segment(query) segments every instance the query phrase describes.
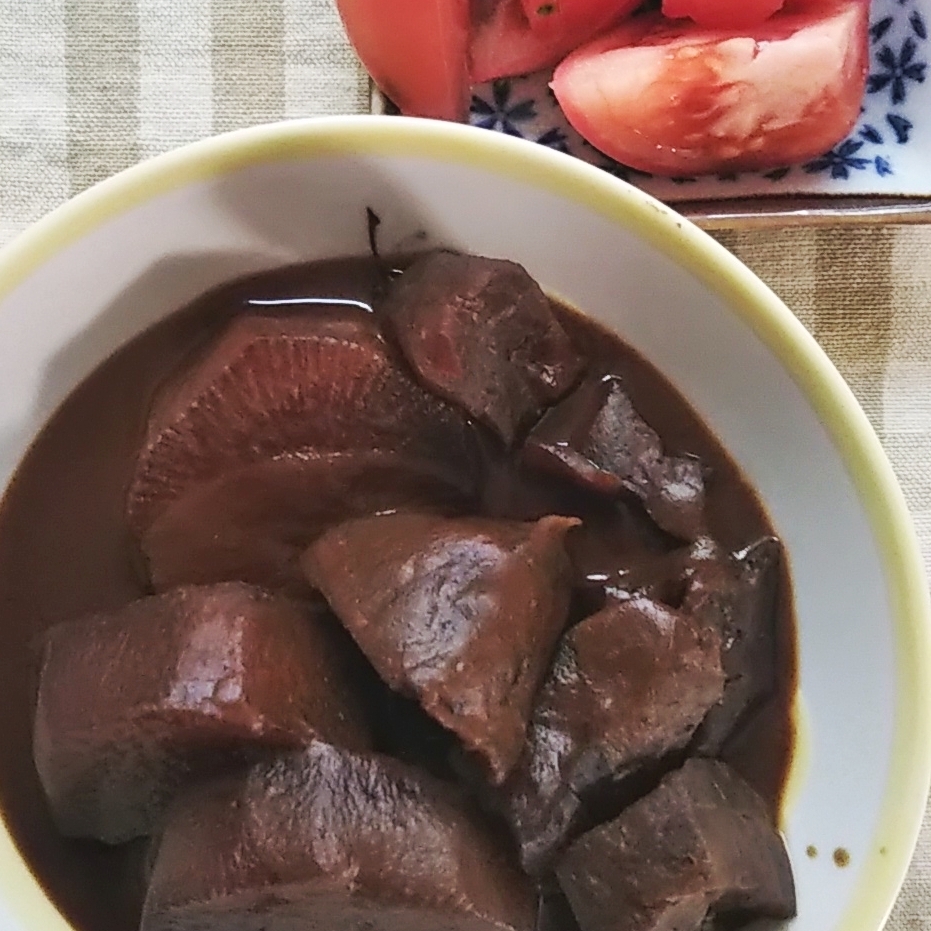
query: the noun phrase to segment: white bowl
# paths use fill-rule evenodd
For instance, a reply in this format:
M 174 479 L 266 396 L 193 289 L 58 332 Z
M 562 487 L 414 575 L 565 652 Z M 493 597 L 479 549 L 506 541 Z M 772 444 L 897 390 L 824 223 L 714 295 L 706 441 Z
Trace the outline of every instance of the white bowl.
M 546 148 L 467 127 L 397 118 L 349 117 L 270 125 L 211 139 L 138 166 L 73 199 L 0 253 L 0 483 L 5 486 L 32 439 L 71 390 L 119 345 L 208 288 L 243 274 L 289 263 L 367 251 L 365 207 L 383 217 L 380 240 L 385 250 L 426 241 L 520 261 L 549 291 L 615 329 L 673 382 L 720 437 L 760 494 L 790 554 L 798 616 L 802 739 L 795 761 L 785 828 L 798 886 L 799 912 L 793 931 L 878 931 L 891 908 L 913 851 L 931 774 L 931 652 L 927 588 L 906 506 L 881 447 L 847 387 L 811 337 L 778 299 L 730 254 L 671 210 L 603 172 Z M 35 880 L 0 824 L 0 929 L 15 931 L 65 931 L 69 926 Z M 849 866 L 840 868 L 830 855 L 836 848 L 849 852 Z

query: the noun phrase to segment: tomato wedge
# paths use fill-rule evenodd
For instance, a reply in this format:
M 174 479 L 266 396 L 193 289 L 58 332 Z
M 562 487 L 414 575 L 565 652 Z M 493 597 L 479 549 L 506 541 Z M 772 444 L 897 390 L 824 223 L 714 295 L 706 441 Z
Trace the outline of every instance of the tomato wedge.
M 463 120 L 468 114 L 470 84 L 468 70 L 468 52 L 470 19 L 469 0 L 337 0 L 337 6 L 348 36 L 362 62 L 377 85 L 405 114 L 451 120 Z
M 869 0 L 816 0 L 805 4 L 803 12 L 780 12 L 752 30 L 710 30 L 680 21 L 671 22 L 657 13 L 638 17 L 575 51 L 557 68 L 551 85 L 568 120 L 587 140 L 617 161 L 650 173 L 676 175 L 773 168 L 808 160 L 827 151 L 850 131 L 859 114 L 868 68 Z
M 689 18 L 700 25 L 713 28 L 740 29 L 759 25 L 783 7 L 785 0 L 662 0 L 662 13 L 671 18 Z
M 528 73 L 552 67 L 573 50 L 606 28 L 623 19 L 641 5 L 642 0 L 501 0 L 493 5 L 484 4 L 484 13 L 474 19 L 471 49 L 471 76 L 477 84 L 498 78 Z

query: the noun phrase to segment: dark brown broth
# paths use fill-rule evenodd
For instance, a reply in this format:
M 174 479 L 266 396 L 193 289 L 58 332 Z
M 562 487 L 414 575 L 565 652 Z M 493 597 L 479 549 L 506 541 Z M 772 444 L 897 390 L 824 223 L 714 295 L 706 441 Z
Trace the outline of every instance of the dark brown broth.
M 5 739 L 0 761 L 0 809 L 15 842 L 44 888 L 69 920 L 84 931 L 136 931 L 142 896 L 141 866 L 144 844 L 114 849 L 95 843 L 62 839 L 54 829 L 43 799 L 32 760 L 31 732 L 41 634 L 50 625 L 91 611 L 111 610 L 147 593 L 136 550 L 123 522 L 124 497 L 153 392 L 185 356 L 201 347 L 233 315 L 247 310 L 320 312 L 320 298 L 372 304 L 382 281 L 379 266 L 370 260 L 353 259 L 281 270 L 244 280 L 215 291 L 147 331 L 107 360 L 76 389 L 47 424 L 22 463 L 0 506 L 0 593 L 3 615 L 3 649 L 0 653 L 0 729 Z M 675 390 L 648 364 L 616 338 L 572 310 L 558 308 L 579 347 L 610 370 L 624 377 L 638 411 L 662 434 L 669 450 L 698 453 L 714 471 L 708 494 L 708 524 L 720 543 L 734 549 L 773 531 L 758 500 L 713 435 L 699 421 Z M 761 726 L 736 743 L 731 761 L 778 807 L 793 743 L 790 703 L 795 681 L 794 629 L 788 576 L 784 576 L 780 609 L 780 694 L 760 715 Z M 277 302 L 307 298 L 314 301 L 250 306 L 250 301 Z

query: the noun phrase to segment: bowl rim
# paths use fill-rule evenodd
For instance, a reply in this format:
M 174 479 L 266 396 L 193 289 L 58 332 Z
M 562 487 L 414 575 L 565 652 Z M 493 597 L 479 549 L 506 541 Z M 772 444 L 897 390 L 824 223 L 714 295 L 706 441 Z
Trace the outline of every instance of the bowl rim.
M 264 163 L 346 156 L 407 157 L 465 165 L 543 189 L 626 228 L 696 276 L 754 331 L 794 380 L 822 422 L 849 473 L 879 549 L 892 604 L 897 687 L 892 753 L 876 835 L 862 866 L 872 879 L 858 887 L 835 931 L 879 931 L 891 912 L 914 852 L 931 781 L 931 601 L 917 539 L 902 490 L 876 434 L 845 381 L 812 336 L 786 306 L 751 270 L 692 222 L 644 192 L 577 159 L 533 143 L 472 127 L 413 118 L 366 115 L 319 117 L 261 125 L 205 139 L 142 162 L 82 192 L 41 219 L 0 250 L 0 302 L 57 253 L 111 219 L 172 190 Z M 0 896 L 22 929 L 72 931 L 72 926 L 49 899 L 19 853 L 0 812 Z

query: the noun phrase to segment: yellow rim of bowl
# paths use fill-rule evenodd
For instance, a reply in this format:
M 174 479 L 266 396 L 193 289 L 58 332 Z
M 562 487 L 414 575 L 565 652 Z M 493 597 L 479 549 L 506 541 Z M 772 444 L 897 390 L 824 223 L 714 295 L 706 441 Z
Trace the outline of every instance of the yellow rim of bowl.
M 53 255 L 113 217 L 169 191 L 261 163 L 343 156 L 401 156 L 464 164 L 554 193 L 630 230 L 687 269 L 723 299 L 779 359 L 811 403 L 843 458 L 880 547 L 893 610 L 898 685 L 891 761 L 878 826 L 861 868 L 871 881 L 860 885 L 836 931 L 877 931 L 888 916 L 903 881 L 914 850 L 931 779 L 931 602 L 916 538 L 904 497 L 876 434 L 843 379 L 809 333 L 774 293 L 723 247 L 665 205 L 603 171 L 539 145 L 464 126 L 408 118 L 365 115 L 298 120 L 255 127 L 204 140 L 137 165 L 80 194 L 31 227 L 0 252 L 0 301 Z M 0 820 L 0 883 L 20 928 L 69 931 L 70 925 L 52 904 L 20 856 L 4 824 Z

